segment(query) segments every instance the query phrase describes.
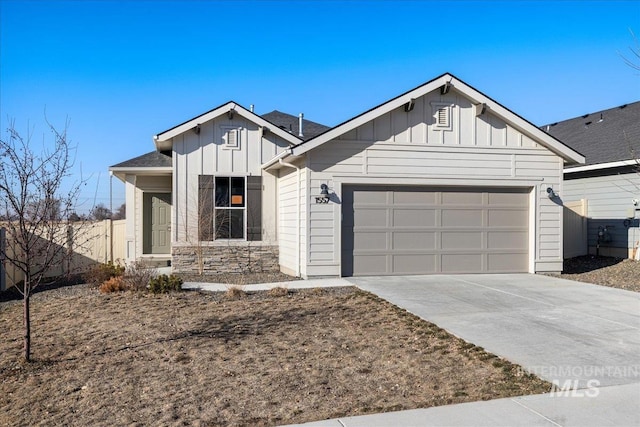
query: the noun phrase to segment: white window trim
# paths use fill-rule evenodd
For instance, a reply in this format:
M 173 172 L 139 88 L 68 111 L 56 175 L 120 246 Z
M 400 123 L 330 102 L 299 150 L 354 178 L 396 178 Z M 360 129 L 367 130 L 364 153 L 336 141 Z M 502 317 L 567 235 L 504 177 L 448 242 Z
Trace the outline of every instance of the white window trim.
M 433 125 L 433 130 L 444 131 L 452 131 L 453 127 L 453 112 L 454 104 L 450 103 L 442 102 L 432 102 L 431 105 L 432 109 Z M 447 121 L 446 125 L 439 123 L 438 119 L 439 111 L 444 109 L 446 113 Z
M 242 127 L 234 126 L 224 125 L 220 127 L 221 133 L 222 147 L 223 149 L 232 150 L 240 150 L 241 145 L 242 133 Z M 228 136 L 230 132 L 235 132 L 235 144 L 230 144 Z

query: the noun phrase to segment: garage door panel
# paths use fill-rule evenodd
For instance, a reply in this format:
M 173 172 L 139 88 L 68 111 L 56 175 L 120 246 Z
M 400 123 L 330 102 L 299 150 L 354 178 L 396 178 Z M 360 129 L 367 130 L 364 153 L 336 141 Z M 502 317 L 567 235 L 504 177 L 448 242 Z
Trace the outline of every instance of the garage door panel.
M 374 250 L 387 251 L 387 232 L 375 232 L 371 231 L 369 232 L 359 232 L 354 235 L 354 247 L 359 248 L 367 248 L 367 250 Z
M 436 211 L 431 209 L 401 209 L 393 208 L 393 226 L 406 228 L 409 227 L 432 227 L 437 225 L 436 220 Z
M 384 191 L 358 191 L 354 192 L 352 198 L 354 205 L 363 204 L 387 204 L 387 193 Z
M 467 188 L 379 186 L 347 186 L 343 187 L 342 259 L 343 275 L 372 275 L 499 272 L 528 272 L 529 224 L 529 189 L 517 189 Z
M 507 205 L 520 206 L 527 205 L 529 196 L 527 193 L 500 192 L 493 192 L 488 194 L 488 200 L 489 204 L 493 206 L 500 205 Z
M 387 223 L 388 210 L 384 208 L 359 208 L 354 211 L 354 227 L 370 227 L 374 226 L 379 227 L 385 227 Z
M 354 274 L 358 274 L 360 272 L 368 272 L 365 274 L 372 274 L 372 275 L 389 273 L 386 267 L 387 255 L 354 255 L 353 260 L 353 270 Z
M 527 227 L 528 223 L 528 219 L 526 213 L 521 210 L 491 209 L 488 212 L 488 227 Z
M 416 191 L 403 191 L 401 190 L 392 192 L 392 200 L 395 205 L 409 204 L 413 205 L 416 204 L 431 205 L 436 203 L 436 194 L 432 192 Z
M 432 250 L 436 249 L 436 232 L 392 232 L 392 250 Z
M 483 199 L 483 193 L 473 192 L 469 192 L 458 191 L 454 192 L 442 192 L 442 205 L 475 205 L 482 204 Z
M 527 249 L 528 245 L 527 233 L 522 231 L 493 231 L 488 233 L 487 240 L 488 240 L 487 249 Z
M 445 227 L 475 227 L 473 226 L 481 227 L 483 224 L 483 214 L 482 210 L 466 209 L 460 209 L 456 210 L 450 209 L 442 209 L 442 219 L 441 224 Z
M 441 273 L 465 273 L 478 272 L 482 271 L 483 263 L 483 254 L 441 254 Z
M 487 254 L 487 270 L 495 272 L 503 272 L 507 273 L 527 271 L 527 261 L 526 252 L 523 251 L 519 253 L 507 253 Z
M 392 265 L 393 271 L 402 271 L 402 274 L 425 274 L 434 273 L 438 270 L 436 269 L 437 255 L 433 254 L 420 254 L 418 255 L 395 255 L 392 259 Z
M 473 232 L 469 231 L 461 232 L 449 232 L 443 231 L 441 234 L 441 247 L 443 250 L 462 249 L 483 249 L 483 241 L 482 232 Z

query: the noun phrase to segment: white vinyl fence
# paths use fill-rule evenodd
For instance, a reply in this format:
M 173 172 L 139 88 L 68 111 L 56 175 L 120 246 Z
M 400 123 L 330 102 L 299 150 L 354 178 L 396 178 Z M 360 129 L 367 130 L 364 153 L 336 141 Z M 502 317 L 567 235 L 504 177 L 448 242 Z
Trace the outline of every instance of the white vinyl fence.
M 92 265 L 114 261 L 123 261 L 125 257 L 125 220 L 106 220 L 87 223 L 62 222 L 58 225 L 61 230 L 65 230 L 70 238 L 66 240 L 63 251 L 66 255 L 47 272 L 46 276 L 53 277 L 68 274 L 78 273 L 88 270 Z M 6 260 L 0 258 L 0 290 L 4 290 L 24 279 L 23 274 Z M 7 224 L 5 222 L 4 227 L 0 223 L 0 244 L 6 250 L 0 251 L 0 255 L 6 252 L 8 257 L 13 257 L 15 248 L 5 228 Z

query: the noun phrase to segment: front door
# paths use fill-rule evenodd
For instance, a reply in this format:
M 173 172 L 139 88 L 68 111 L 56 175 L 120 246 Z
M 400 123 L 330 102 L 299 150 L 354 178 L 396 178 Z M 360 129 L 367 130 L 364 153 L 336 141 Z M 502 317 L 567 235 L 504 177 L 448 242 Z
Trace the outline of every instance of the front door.
M 145 193 L 143 203 L 144 221 L 143 228 L 144 232 L 143 249 L 143 254 L 171 254 L 171 193 Z

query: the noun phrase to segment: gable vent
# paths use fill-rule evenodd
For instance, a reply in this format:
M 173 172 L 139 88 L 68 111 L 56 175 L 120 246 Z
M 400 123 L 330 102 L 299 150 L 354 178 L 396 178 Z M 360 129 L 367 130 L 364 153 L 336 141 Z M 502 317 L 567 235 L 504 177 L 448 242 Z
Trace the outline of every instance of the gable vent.
M 443 103 L 432 103 L 433 118 L 434 118 L 433 128 L 436 130 L 452 130 L 452 105 Z

